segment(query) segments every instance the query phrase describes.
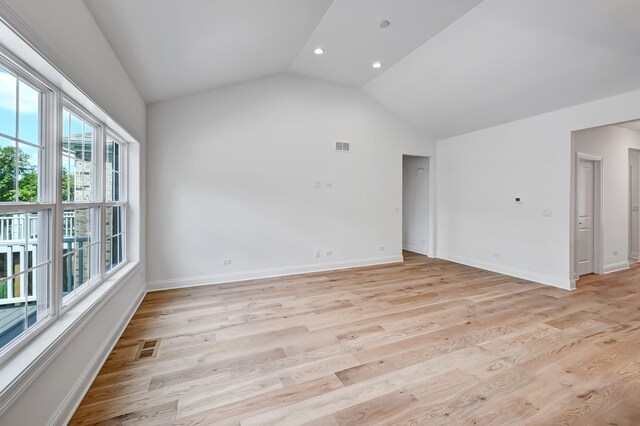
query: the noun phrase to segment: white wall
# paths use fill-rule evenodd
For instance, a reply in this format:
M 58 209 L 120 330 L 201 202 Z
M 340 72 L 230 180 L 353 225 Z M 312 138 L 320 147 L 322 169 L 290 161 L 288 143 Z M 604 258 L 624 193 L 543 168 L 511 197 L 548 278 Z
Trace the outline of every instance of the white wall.
M 134 256 L 140 263 L 109 296 L 104 306 L 87 311 L 93 314 L 87 321 L 50 360 L 48 365 L 38 360 L 38 366 L 45 366 L 28 385 L 23 378 L 19 384 L 27 386 L 0 418 L 0 425 L 43 425 L 55 421 L 63 422 L 79 401 L 90 382 L 93 374 L 97 373 L 104 355 L 109 353 L 127 319 L 145 291 L 144 266 L 144 196 L 141 192 L 144 187 L 144 151 L 146 127 L 146 106 L 88 12 L 82 0 L 62 0 L 53 2 L 46 0 L 0 0 L 0 13 L 3 19 L 20 31 L 22 35 L 107 112 L 128 130 L 141 143 L 132 147 L 131 153 L 140 163 L 129 171 L 138 184 L 130 188 L 130 193 L 142 198 L 132 203 L 136 210 L 128 219 L 136 225 L 134 249 L 140 248 L 141 257 Z M 74 322 L 73 314 L 62 315 L 56 324 Z M 79 304 L 91 302 L 92 294 Z
M 388 261 L 401 260 L 402 235 L 400 207 L 402 203 L 402 154 L 432 155 L 434 146 L 361 91 L 343 86 L 290 75 L 281 75 L 153 105 L 148 110 L 148 137 L 154 144 L 149 153 L 148 190 L 149 217 L 148 258 L 150 289 L 207 283 Z M 351 142 L 351 153 L 335 152 L 335 141 Z M 319 259 L 313 258 L 316 250 L 322 251 Z M 223 259 L 231 259 L 231 265 L 223 265 Z M 316 181 L 321 182 L 321 188 L 313 188 Z
M 444 258 L 564 288 L 570 288 L 572 284 L 572 233 L 570 223 L 571 197 L 571 131 L 640 118 L 640 91 L 630 93 L 577 106 L 439 141 L 437 145 L 438 194 L 437 217 L 437 256 Z M 515 196 L 523 197 L 523 204 L 514 204 Z M 543 216 L 543 210 L 551 210 L 552 217 Z
M 574 133 L 574 151 L 602 157 L 603 177 L 603 253 L 604 271 L 606 272 L 628 267 L 629 251 L 629 148 L 640 149 L 640 133 L 627 129 L 614 126 L 607 126 L 579 131 Z
M 410 251 L 427 255 L 430 253 L 429 224 L 430 226 L 429 209 L 429 159 L 424 157 L 403 156 L 403 248 Z
M 629 248 L 629 259 L 639 260 L 640 254 L 640 168 L 640 151 L 634 150 L 629 150 L 629 165 L 631 170 L 630 185 L 630 203 L 629 207 L 630 221 L 630 233 L 629 237 L 630 241 Z M 638 138 L 640 138 L 640 132 L 638 132 Z

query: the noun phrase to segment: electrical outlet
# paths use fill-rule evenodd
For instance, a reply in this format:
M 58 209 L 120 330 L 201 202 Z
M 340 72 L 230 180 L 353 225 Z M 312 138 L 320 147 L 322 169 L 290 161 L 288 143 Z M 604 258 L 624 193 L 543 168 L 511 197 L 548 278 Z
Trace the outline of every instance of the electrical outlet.
M 223 261 L 223 265 L 229 265 L 231 264 L 231 260 L 230 258 L 228 259 L 224 259 Z
M 500 254 L 499 252 L 495 252 L 494 251 L 493 256 L 497 258 L 498 256 L 499 258 Z
M 617 251 L 613 251 L 613 255 L 616 256 L 618 255 L 618 251 L 616 250 Z
M 314 184 L 314 188 L 317 189 L 321 188 L 321 181 L 315 181 Z
M 379 246 L 379 250 L 382 251 L 386 250 L 385 249 L 385 246 L 381 246 L 383 245 Z
M 319 258 L 320 256 L 320 252 L 319 250 L 315 250 L 314 253 L 314 258 Z
M 326 256 L 331 256 L 332 254 L 332 250 L 326 250 L 325 253 Z

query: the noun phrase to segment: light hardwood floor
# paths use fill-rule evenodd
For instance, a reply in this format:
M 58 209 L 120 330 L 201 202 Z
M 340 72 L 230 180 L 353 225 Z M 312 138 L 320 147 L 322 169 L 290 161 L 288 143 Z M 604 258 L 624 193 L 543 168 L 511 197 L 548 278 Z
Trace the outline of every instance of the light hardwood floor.
M 640 269 L 584 279 L 577 291 L 568 292 L 465 266 L 406 253 L 406 263 L 240 283 L 157 292 L 148 294 L 73 417 L 71 424 L 178 424 L 182 425 L 247 424 L 446 424 L 501 425 L 541 424 L 640 425 Z M 140 350 L 140 340 L 161 339 L 154 355 L 134 361 Z

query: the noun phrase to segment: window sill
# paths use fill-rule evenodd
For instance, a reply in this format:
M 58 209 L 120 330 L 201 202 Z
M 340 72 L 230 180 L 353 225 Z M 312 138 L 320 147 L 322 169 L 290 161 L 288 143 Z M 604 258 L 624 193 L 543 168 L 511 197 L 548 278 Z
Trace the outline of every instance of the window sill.
M 0 417 L 13 403 L 45 369 L 49 364 L 67 345 L 83 327 L 112 297 L 126 280 L 139 272 L 139 262 L 130 262 L 123 265 L 88 294 L 67 310 L 56 320 L 0 367 Z

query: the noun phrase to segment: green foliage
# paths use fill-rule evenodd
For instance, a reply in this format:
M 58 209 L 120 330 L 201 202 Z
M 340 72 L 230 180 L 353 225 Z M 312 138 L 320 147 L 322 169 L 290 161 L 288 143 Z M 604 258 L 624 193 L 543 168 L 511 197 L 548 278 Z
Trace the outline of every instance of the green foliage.
M 68 174 L 66 170 L 63 170 L 62 179 L 62 199 L 66 201 L 74 200 L 75 188 L 74 176 Z
M 16 168 L 16 149 L 12 146 L 0 147 L 0 201 L 16 201 L 16 190 L 15 185 L 17 176 L 19 180 L 19 186 L 18 193 L 20 201 L 33 202 L 37 201 L 38 196 L 37 191 L 37 168 L 29 162 L 29 155 L 20 150 L 18 158 L 17 171 Z
M 16 178 L 16 166 L 15 147 L 11 146 L 0 147 L 0 201 L 9 202 L 16 201 L 16 190 L 15 186 Z M 18 169 L 19 186 L 18 190 L 19 200 L 25 202 L 34 202 L 38 201 L 38 179 L 37 168 L 29 162 L 29 155 L 20 150 L 19 156 Z M 62 180 L 62 185 L 63 199 L 68 200 L 73 199 L 74 191 L 74 177 L 69 175 L 67 171 L 63 171 Z

